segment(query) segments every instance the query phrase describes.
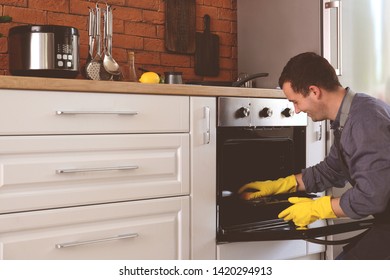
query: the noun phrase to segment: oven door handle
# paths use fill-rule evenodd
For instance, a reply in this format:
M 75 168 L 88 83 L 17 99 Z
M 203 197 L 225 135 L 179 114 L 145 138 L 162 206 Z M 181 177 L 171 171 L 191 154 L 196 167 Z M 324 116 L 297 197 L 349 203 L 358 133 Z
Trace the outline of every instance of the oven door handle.
M 318 244 L 327 245 L 335 245 L 346 244 L 358 239 L 367 232 L 366 231 L 349 238 L 338 240 L 325 240 L 315 238 L 317 237 L 321 237 L 343 233 L 350 232 L 367 229 L 371 228 L 374 223 L 374 219 L 366 219 L 368 220 L 350 222 L 342 224 L 332 225 L 310 229 L 308 236 L 310 237 L 303 239 L 309 242 Z
M 312 243 L 323 245 L 341 245 L 350 243 L 361 238 L 361 236 L 365 235 L 366 234 L 366 230 L 361 233 L 349 238 L 338 240 L 326 240 L 314 238 L 305 239 L 305 241 Z

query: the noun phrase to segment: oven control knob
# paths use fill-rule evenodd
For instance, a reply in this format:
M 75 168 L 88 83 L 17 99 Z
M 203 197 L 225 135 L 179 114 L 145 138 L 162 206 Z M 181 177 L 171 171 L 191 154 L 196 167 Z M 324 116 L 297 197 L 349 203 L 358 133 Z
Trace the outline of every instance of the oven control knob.
M 239 118 L 244 118 L 249 116 L 250 114 L 250 108 L 248 107 L 242 107 L 236 111 L 236 116 Z
M 285 117 L 292 117 L 294 114 L 294 110 L 290 108 L 287 108 L 285 109 L 280 113 Z
M 273 113 L 272 109 L 268 108 L 269 107 L 265 107 L 259 112 L 259 116 L 263 118 L 271 117 Z

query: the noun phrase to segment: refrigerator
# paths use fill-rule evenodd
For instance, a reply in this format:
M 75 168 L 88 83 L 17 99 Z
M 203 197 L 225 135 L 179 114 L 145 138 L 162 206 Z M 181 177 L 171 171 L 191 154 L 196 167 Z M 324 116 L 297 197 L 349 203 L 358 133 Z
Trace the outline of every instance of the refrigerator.
M 390 28 L 390 0 L 342 0 L 336 1 L 314 0 L 238 0 L 237 4 L 238 24 L 238 67 L 239 73 L 249 73 L 268 72 L 270 76 L 256 79 L 256 87 L 263 88 L 276 88 L 278 84 L 278 79 L 283 67 L 292 56 L 305 51 L 313 51 L 326 57 L 337 70 L 342 85 L 351 87 L 356 92 L 363 92 L 381 99 L 390 104 Z
M 260 72 L 267 72 L 270 76 L 256 79 L 253 86 L 260 88 L 278 88 L 278 79 L 284 66 L 291 57 L 303 52 L 312 51 L 324 56 L 335 68 L 341 83 L 345 87 L 350 87 L 356 92 L 362 92 L 376 97 L 390 103 L 390 24 L 390 4 L 389 0 L 341 0 L 337 1 L 321 0 L 237 0 L 238 51 L 238 72 L 250 74 Z M 322 159 L 326 154 L 333 140 L 327 122 L 314 122 L 309 121 L 307 129 L 307 166 L 313 165 Z M 325 251 L 327 259 L 333 259 L 342 250 L 341 246 L 328 246 Z M 339 197 L 346 188 L 341 189 L 334 189 L 329 193 Z M 349 234 L 338 235 L 335 239 L 350 237 L 358 233 L 354 232 Z M 348 222 L 348 219 L 335 219 L 329 223 L 339 223 Z

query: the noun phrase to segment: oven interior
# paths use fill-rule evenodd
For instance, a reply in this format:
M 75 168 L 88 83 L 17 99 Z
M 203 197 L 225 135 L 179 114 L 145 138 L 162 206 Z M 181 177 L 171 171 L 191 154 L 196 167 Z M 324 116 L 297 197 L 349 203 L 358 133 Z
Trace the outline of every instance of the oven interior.
M 289 196 L 311 196 L 305 193 L 283 194 L 266 197 L 248 201 L 242 199 L 238 193 L 239 188 L 247 183 L 255 181 L 273 180 L 300 172 L 305 167 L 306 127 L 220 127 L 217 131 L 217 179 L 218 191 L 217 195 L 218 215 L 218 235 L 224 235 L 232 233 L 240 233 L 275 230 L 288 230 L 294 228 L 293 225 L 277 218 L 278 213 L 287 208 L 290 204 L 287 200 Z

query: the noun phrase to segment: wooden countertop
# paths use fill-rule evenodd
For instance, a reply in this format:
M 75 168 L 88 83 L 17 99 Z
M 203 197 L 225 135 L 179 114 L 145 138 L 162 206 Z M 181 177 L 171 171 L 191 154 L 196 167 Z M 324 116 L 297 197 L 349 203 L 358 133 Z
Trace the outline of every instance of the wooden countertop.
M 251 97 L 284 98 L 285 96 L 281 90 L 273 89 L 246 88 L 224 87 L 193 85 L 147 84 L 112 81 L 97 81 L 77 79 L 40 78 L 36 77 L 4 76 L 0 76 L 0 89 L 38 90 L 51 91 L 93 92 L 104 93 L 146 94 L 173 95 L 200 96 L 211 96 L 215 97 L 224 96 Z

